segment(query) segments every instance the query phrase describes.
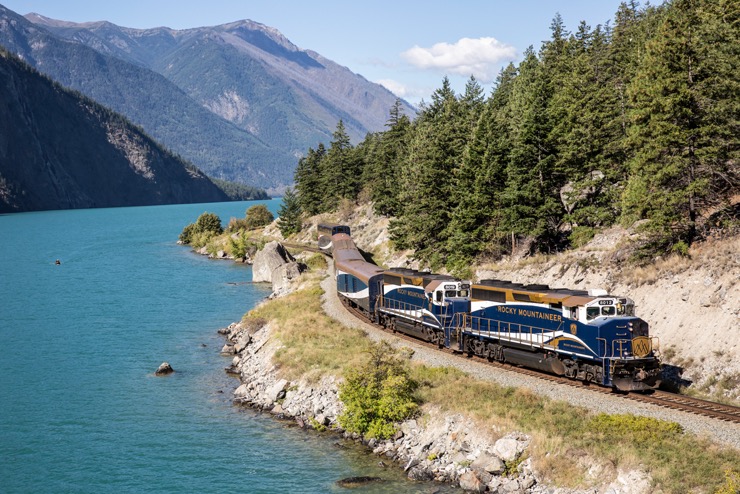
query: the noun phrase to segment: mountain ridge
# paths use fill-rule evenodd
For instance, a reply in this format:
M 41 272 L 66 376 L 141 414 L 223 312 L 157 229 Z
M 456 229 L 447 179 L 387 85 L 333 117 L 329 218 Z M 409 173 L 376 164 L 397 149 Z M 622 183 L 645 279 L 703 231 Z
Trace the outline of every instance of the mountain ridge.
M 172 122 L 162 122 L 164 115 L 141 115 L 150 104 L 142 96 L 124 95 L 135 104 L 117 101 L 100 88 L 105 82 L 93 74 L 68 74 L 73 70 L 49 62 L 38 45 L 52 41 L 32 42 L 38 48 L 26 50 L 27 58 L 40 70 L 126 115 L 163 143 L 214 177 L 250 183 L 278 193 L 293 182 L 293 172 L 298 160 L 311 147 L 330 141 L 340 118 L 351 140 L 359 142 L 370 132 L 383 131 L 396 97 L 388 90 L 312 51 L 299 48 L 275 28 L 247 19 L 219 25 L 176 30 L 164 26 L 145 29 L 126 28 L 104 21 L 78 23 L 56 20 L 32 12 L 22 19 L 36 31 L 31 37 L 39 38 L 42 31 L 55 38 L 135 66 L 128 75 L 116 74 L 109 79 L 122 78 L 118 86 L 134 85 L 137 78 L 144 77 L 136 70 L 149 70 L 163 77 L 188 98 L 177 97 L 224 121 L 217 133 L 211 131 L 215 124 L 202 126 L 212 143 L 188 144 L 194 139 L 179 139 Z M 189 124 L 195 125 L 200 117 L 190 105 Z M 406 114 L 413 117 L 416 109 L 401 99 Z M 160 97 L 166 91 L 159 85 L 147 84 Z M 249 139 L 251 148 L 237 141 L 239 136 Z M 4 41 L 0 21 L 0 45 Z
M 43 210 L 227 201 L 228 197 L 199 170 L 166 150 L 123 117 L 78 93 L 64 88 L 7 51 L 0 49 L 0 127 L 7 130 L 0 135 L 0 213 Z

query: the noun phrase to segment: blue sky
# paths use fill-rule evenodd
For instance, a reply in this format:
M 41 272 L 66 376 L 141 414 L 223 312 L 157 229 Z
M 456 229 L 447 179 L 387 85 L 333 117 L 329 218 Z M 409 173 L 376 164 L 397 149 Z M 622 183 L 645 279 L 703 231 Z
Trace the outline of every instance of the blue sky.
M 524 50 L 531 44 L 537 49 L 550 35 L 550 24 L 556 13 L 560 13 L 567 28 L 574 32 L 582 19 L 593 27 L 613 19 L 621 0 L 461 0 L 457 1 L 419 0 L 376 0 L 368 2 L 345 0 L 111 0 L 0 0 L 4 6 L 22 15 L 33 12 L 52 18 L 77 22 L 106 20 L 122 26 L 137 28 L 164 26 L 176 29 L 217 25 L 243 19 L 249 19 L 275 28 L 300 48 L 313 50 L 374 82 L 381 83 L 413 104 L 427 99 L 447 75 L 455 92 L 461 93 L 469 76 L 473 73 L 487 92 L 500 69 L 511 61 L 518 63 Z

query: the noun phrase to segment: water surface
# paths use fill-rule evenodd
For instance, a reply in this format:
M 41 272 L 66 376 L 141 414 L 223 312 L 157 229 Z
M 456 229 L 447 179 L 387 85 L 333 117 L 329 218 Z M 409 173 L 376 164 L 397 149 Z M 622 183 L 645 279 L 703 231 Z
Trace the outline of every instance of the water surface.
M 243 217 L 246 208 L 259 202 L 230 203 L 42 212 L 0 216 L 0 492 L 346 492 L 334 482 L 348 476 L 381 476 L 387 481 L 352 492 L 436 492 L 440 487 L 406 481 L 399 469 L 381 469 L 374 458 L 329 436 L 294 429 L 266 415 L 233 407 L 230 395 L 238 383 L 223 371 L 231 360 L 218 354 L 224 340 L 215 331 L 235 321 L 269 293 L 269 286 L 251 283 L 251 268 L 231 262 L 210 260 L 176 244 L 179 231 L 205 211 L 218 213 L 225 225 L 230 217 Z M 167 360 L 177 372 L 167 377 L 154 377 L 154 370 Z M 274 213 L 280 201 L 266 201 Z

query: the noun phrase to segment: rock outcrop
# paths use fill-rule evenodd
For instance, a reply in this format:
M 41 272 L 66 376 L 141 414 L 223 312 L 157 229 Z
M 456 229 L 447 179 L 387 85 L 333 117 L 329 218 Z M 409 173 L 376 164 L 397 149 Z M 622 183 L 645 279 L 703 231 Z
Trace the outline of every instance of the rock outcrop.
M 287 251 L 283 245 L 276 241 L 273 241 L 266 244 L 261 250 L 256 253 L 252 267 L 253 278 L 253 282 L 271 282 L 274 296 L 281 295 L 287 293 L 293 280 L 297 279 L 305 269 L 304 265 L 300 263 Z
M 162 375 L 166 375 L 170 374 L 174 372 L 174 370 L 168 362 L 163 362 L 158 368 L 155 372 L 155 375 L 161 376 Z

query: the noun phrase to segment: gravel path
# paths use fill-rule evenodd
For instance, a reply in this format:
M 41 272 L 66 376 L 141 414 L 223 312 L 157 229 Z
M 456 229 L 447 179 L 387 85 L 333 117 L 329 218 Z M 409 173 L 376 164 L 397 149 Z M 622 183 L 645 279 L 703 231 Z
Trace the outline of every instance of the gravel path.
M 732 424 L 679 411 L 675 411 L 652 405 L 633 402 L 617 396 L 609 396 L 561 385 L 500 369 L 494 369 L 480 363 L 469 361 L 441 352 L 435 351 L 414 343 L 400 340 L 376 327 L 358 320 L 345 309 L 336 295 L 333 273 L 330 262 L 330 274 L 320 283 L 324 291 L 323 305 L 324 311 L 331 317 L 345 326 L 362 329 L 373 340 L 387 340 L 395 346 L 406 346 L 414 350 L 413 360 L 417 360 L 431 366 L 442 366 L 457 367 L 475 378 L 493 381 L 503 386 L 526 387 L 538 394 L 598 412 L 613 414 L 630 414 L 646 416 L 679 423 L 688 431 L 724 444 L 740 449 L 740 425 Z

